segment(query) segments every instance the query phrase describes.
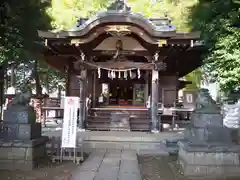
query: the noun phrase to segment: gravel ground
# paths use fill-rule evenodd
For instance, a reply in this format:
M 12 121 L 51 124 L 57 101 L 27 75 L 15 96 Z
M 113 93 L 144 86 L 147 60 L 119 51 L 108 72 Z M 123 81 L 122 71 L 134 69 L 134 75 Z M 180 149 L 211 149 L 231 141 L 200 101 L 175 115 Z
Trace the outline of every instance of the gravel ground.
M 0 170 L 0 180 L 71 180 L 72 174 L 76 169 L 79 165 L 75 164 L 71 161 L 65 161 L 61 163 L 50 163 L 47 165 L 41 165 L 40 167 L 35 169 L 31 171 L 24 171 L 26 172 L 20 171 L 10 171 Z M 85 161 L 88 155 L 87 154 L 84 155 L 84 157 Z
M 178 172 L 176 168 L 173 168 L 174 165 L 177 158 L 176 156 L 148 156 L 144 155 L 146 156 L 139 156 L 138 158 L 139 162 L 139 166 L 142 177 L 142 180 L 192 180 L 192 179 L 184 177 Z M 193 178 L 196 180 L 240 180 L 240 178 L 206 178 Z
M 61 164 L 47 165 L 49 166 L 39 168 L 32 171 L 28 171 L 24 172 L 20 171 L 2 171 L 1 169 L 0 174 L 1 180 L 70 180 L 71 178 L 71 174 L 77 167 L 77 165 L 72 162 L 66 162 Z
M 139 162 L 139 166 L 142 177 L 142 180 L 175 180 L 174 174 L 168 165 L 168 163 L 169 163 L 176 160 L 176 157 L 174 156 L 149 156 L 143 155 L 145 156 L 139 156 L 138 158 Z

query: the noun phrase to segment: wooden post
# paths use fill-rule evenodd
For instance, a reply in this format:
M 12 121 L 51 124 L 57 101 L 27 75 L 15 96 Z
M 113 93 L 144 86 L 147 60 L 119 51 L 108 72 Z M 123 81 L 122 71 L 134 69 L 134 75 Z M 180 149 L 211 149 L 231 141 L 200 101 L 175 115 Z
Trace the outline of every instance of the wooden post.
M 67 76 L 66 77 L 66 94 L 64 95 L 69 96 L 70 94 L 70 85 L 71 75 L 71 71 L 70 67 L 71 67 L 69 63 L 66 69 Z
M 85 82 L 84 82 L 86 78 L 86 70 L 81 70 L 80 75 L 80 80 L 79 84 L 80 88 L 78 89 L 80 89 L 79 94 L 80 101 L 79 112 L 79 125 L 81 129 L 85 129 L 84 124 L 84 119 L 85 121 L 84 115 L 85 117 L 84 109 L 85 111 L 84 103 L 85 99 L 84 98 L 84 93 L 85 95 L 84 90 Z
M 159 130 L 157 111 L 158 97 L 159 91 L 158 93 L 159 75 L 157 70 L 152 70 L 152 79 L 151 96 L 151 116 L 152 124 L 151 131 L 154 132 L 158 132 Z
M 95 108 L 96 106 L 96 74 L 97 76 L 96 71 L 95 69 L 93 72 L 93 79 L 92 86 L 93 90 L 92 99 L 92 107 Z
M 149 71 L 146 72 L 145 81 L 145 94 L 144 92 L 145 96 L 145 104 L 148 100 L 149 94 Z
M 86 99 L 88 95 L 88 87 L 87 74 L 87 70 L 84 71 L 86 71 L 86 75 L 83 79 L 83 88 L 84 86 L 83 93 L 83 124 L 85 130 L 86 127 L 87 109 L 86 107 L 87 105 Z

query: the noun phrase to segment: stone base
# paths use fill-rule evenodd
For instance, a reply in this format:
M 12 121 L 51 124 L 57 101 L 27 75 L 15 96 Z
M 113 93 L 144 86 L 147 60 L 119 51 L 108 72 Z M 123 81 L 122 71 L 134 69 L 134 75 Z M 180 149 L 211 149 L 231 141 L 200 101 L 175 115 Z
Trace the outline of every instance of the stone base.
M 46 162 L 47 158 L 46 147 L 46 143 L 48 139 L 47 137 L 42 137 L 37 139 L 25 141 L 15 140 L 17 141 L 6 141 L 0 140 L 0 169 L 3 170 L 21 170 L 26 171 L 31 170 L 35 168 L 41 163 L 45 160 Z
M 31 106 L 17 105 L 16 105 L 8 107 L 4 112 L 3 117 L 4 122 L 9 123 L 26 124 L 31 124 L 36 122 L 36 114 L 33 107 Z
M 17 140 L 27 140 L 36 139 L 41 137 L 41 123 L 27 124 L 6 123 L 5 123 L 1 123 L 3 124 L 0 124 L 0 129 L 2 129 L 2 131 L 0 131 L 0 139 L 4 139 L 8 141 Z
M 234 176 L 240 177 L 240 161 L 239 157 L 240 153 L 240 146 L 236 145 L 200 145 L 196 145 L 190 144 L 186 142 L 179 142 L 179 149 L 178 164 L 184 176 L 193 177 L 230 177 Z

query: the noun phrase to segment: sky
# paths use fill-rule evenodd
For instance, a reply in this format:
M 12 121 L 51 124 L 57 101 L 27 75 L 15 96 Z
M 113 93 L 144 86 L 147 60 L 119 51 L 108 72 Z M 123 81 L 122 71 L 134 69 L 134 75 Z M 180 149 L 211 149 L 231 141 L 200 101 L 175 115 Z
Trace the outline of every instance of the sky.
M 215 101 L 217 96 L 217 91 L 218 87 L 216 83 L 209 83 L 211 84 L 206 84 L 202 85 L 201 89 L 202 88 L 205 88 L 209 90 L 210 94 Z

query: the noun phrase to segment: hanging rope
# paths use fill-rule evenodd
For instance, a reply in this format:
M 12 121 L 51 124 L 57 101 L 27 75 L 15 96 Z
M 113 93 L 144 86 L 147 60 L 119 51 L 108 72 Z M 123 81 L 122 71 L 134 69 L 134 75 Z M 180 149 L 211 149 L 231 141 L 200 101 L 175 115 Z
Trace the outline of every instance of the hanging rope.
M 99 65 L 84 61 L 84 63 L 82 60 L 82 64 L 83 63 L 96 68 L 97 69 L 101 69 L 109 71 L 119 72 L 130 71 L 136 70 L 147 67 L 147 66 L 152 65 L 155 63 L 151 63 L 145 64 L 140 67 L 131 68 L 123 69 L 108 68 L 107 68 L 99 66 Z
M 118 72 L 132 71 L 136 70 L 138 71 L 139 69 L 143 69 L 151 65 L 155 66 L 152 68 L 156 69 L 159 69 L 157 64 L 161 62 L 152 62 L 136 67 L 132 68 L 117 69 L 115 68 L 108 68 L 100 66 L 97 64 L 96 64 L 82 60 L 79 60 L 74 64 L 75 68 L 81 64 L 85 64 L 87 65 L 95 68 L 99 70 L 97 71 L 100 72 L 100 69 L 109 71 Z M 164 63 L 162 62 L 163 64 L 165 64 L 165 65 L 163 68 L 164 70 L 166 68 L 164 68 L 167 65 Z M 74 57 L 77 59 L 79 58 Z M 166 59 L 166 58 L 167 57 L 163 58 Z

